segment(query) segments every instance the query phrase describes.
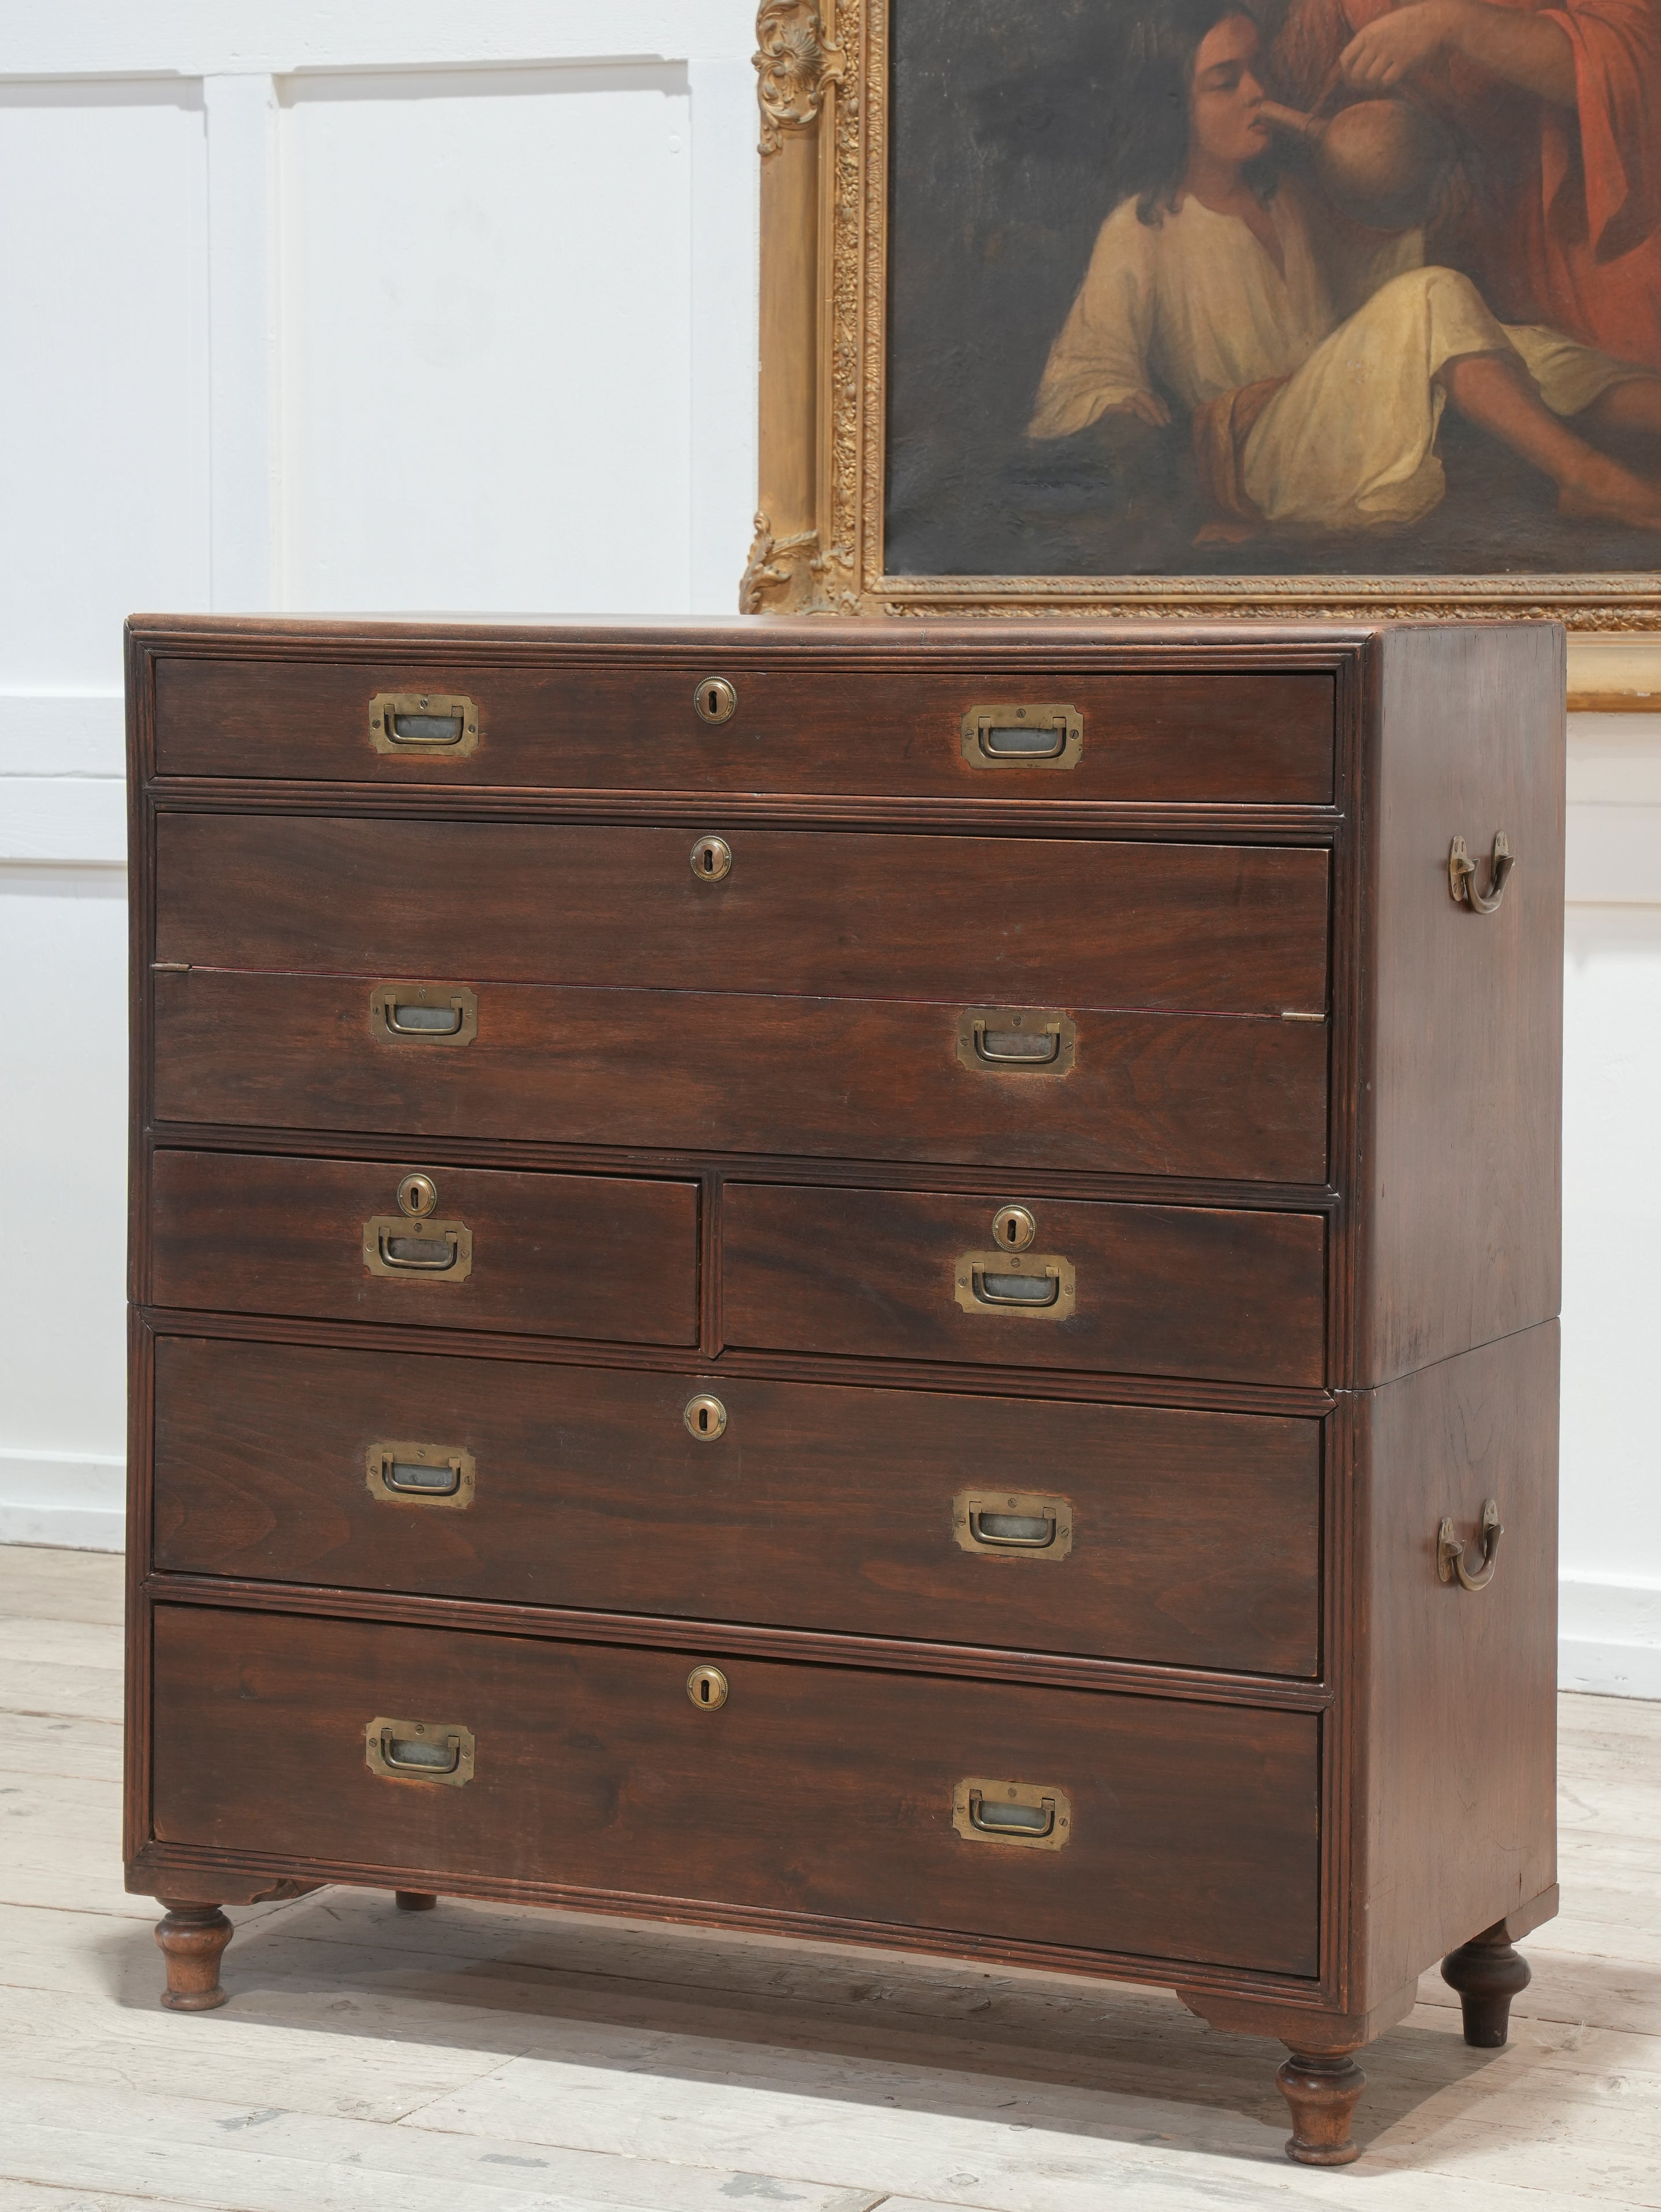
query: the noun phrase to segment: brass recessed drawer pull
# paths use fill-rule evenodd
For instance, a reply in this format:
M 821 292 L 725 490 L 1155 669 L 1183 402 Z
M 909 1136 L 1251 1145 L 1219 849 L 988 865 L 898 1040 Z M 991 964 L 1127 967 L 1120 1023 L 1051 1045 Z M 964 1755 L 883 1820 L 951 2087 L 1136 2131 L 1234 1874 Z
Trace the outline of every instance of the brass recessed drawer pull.
M 1065 1073 L 1073 1065 L 1077 1035 L 1075 1024 L 1060 1010 L 1034 1008 L 982 1007 L 967 1009 L 958 1018 L 957 1056 L 964 1067 L 997 1072 Z
M 414 1503 L 428 1506 L 465 1508 L 472 1503 L 476 1481 L 476 1462 L 473 1454 L 462 1449 L 400 1441 L 379 1441 L 369 1447 L 366 1457 L 368 1486 L 373 1497 L 387 1503 Z
M 479 717 L 476 703 L 464 696 L 407 693 L 375 695 L 368 707 L 368 732 L 373 747 L 379 752 L 415 753 L 456 757 L 472 753 L 478 744 Z
M 1464 1545 L 1457 1534 L 1451 1516 L 1443 1518 L 1439 1527 L 1437 1569 L 1439 1580 L 1446 1584 L 1456 1578 L 1463 1589 L 1477 1592 L 1488 1587 L 1495 1572 L 1499 1544 L 1504 1532 L 1496 1500 L 1491 1498 L 1483 1502 L 1479 1528 L 1481 1565 L 1475 1568 L 1467 1566 Z
M 1053 1560 L 1063 1558 L 1071 1551 L 1073 1533 L 1071 1509 L 1068 1500 L 1051 1496 L 967 1489 L 953 1499 L 954 1540 L 965 1551 Z
M 475 1763 L 475 1738 L 471 1731 L 459 1724 L 423 1723 L 378 1717 L 366 1725 L 366 1765 L 381 1778 L 415 1781 L 461 1786 L 472 1778 Z
M 1070 769 L 1077 766 L 1082 750 L 1083 720 L 1079 711 L 1068 704 L 1020 702 L 976 706 L 962 716 L 961 748 L 964 760 L 973 768 L 1031 767 Z
M 371 1032 L 379 1042 L 464 1046 L 477 1036 L 478 997 L 471 989 L 434 983 L 378 983 L 370 994 Z
M 362 1253 L 365 1267 L 376 1274 L 415 1277 L 458 1283 L 470 1276 L 472 1261 L 472 1242 L 470 1230 L 462 1221 L 414 1220 L 401 1217 L 374 1217 L 362 1225 Z
M 1057 1787 L 974 1778 L 958 1782 L 953 1791 L 953 1827 L 967 1839 L 985 1838 L 1019 1846 L 1062 1849 L 1071 1838 L 1071 1809 L 1068 1794 Z
M 1076 1297 L 1075 1273 L 1072 1264 L 1060 1255 L 976 1250 L 960 1255 L 956 1265 L 954 1297 L 963 1311 L 1027 1315 L 1037 1317 L 1064 1318 L 1074 1311 Z
M 1495 834 L 1492 849 L 1489 889 L 1486 894 L 1478 891 L 1476 882 L 1476 864 L 1469 859 L 1463 836 L 1455 836 L 1450 850 L 1448 866 L 1451 896 L 1456 902 L 1466 904 L 1477 914 L 1488 915 L 1498 909 L 1515 861 L 1504 831 Z

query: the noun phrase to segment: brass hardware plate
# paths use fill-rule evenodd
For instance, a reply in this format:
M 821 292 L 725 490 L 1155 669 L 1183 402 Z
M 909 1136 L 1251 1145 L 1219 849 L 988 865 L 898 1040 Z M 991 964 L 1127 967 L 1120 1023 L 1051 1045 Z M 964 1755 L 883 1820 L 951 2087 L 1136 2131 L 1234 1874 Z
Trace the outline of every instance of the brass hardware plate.
M 438 1202 L 437 1187 L 432 1178 L 423 1173 L 415 1172 L 404 1177 L 398 1187 L 396 1196 L 398 1204 L 404 1213 L 413 1218 L 425 1218 L 434 1212 Z
M 1025 1250 L 1035 1241 L 1037 1232 L 1037 1220 L 1030 1209 L 1021 1205 L 1011 1204 L 1001 1207 L 993 1217 L 992 1229 L 995 1242 L 1001 1250 Z
M 954 1786 L 952 1826 L 958 1834 L 970 1840 L 994 1842 L 1027 1849 L 1059 1850 L 1071 1841 L 1071 1804 L 1068 1792 L 1055 1786 L 1023 1784 L 1002 1779 L 968 1778 Z
M 727 1679 L 719 1668 L 706 1664 L 692 1668 L 686 1679 L 686 1693 L 690 1701 L 700 1711 L 712 1711 L 725 1705 L 730 1694 L 730 1686 Z
M 417 1223 L 403 1215 L 373 1217 L 363 1224 L 362 1240 L 363 1263 L 370 1273 L 406 1280 L 454 1285 L 466 1280 L 472 1267 L 472 1241 L 470 1229 L 460 1220 L 423 1219 Z
M 961 748 L 963 759 L 975 769 L 1038 768 L 1070 770 L 1077 766 L 1083 750 L 1083 718 L 1078 709 L 1066 704 L 1013 702 L 976 706 L 964 714 L 961 724 Z
M 473 1503 L 478 1468 L 474 1455 L 465 1449 L 399 1440 L 374 1442 L 366 1453 L 367 1487 L 378 1501 L 396 1504 L 465 1510 Z
M 965 1068 L 984 1072 L 1053 1076 L 1067 1074 L 1074 1064 L 1077 1033 L 1075 1023 L 1060 1010 L 1025 1007 L 978 1007 L 965 1009 L 957 1024 L 957 1057 Z
M 719 836 L 709 835 L 699 838 L 692 848 L 689 859 L 691 871 L 699 882 L 714 883 L 724 879 L 731 872 L 733 866 L 733 853 L 726 841 Z
M 1073 1314 L 1076 1301 L 1075 1273 L 1072 1263 L 1061 1255 L 991 1251 L 963 1252 L 954 1264 L 954 1297 L 965 1313 L 1061 1320 Z
M 983 1556 L 1035 1561 L 1057 1561 L 1068 1556 L 1073 1544 L 1073 1516 L 1069 1501 L 1055 1496 L 977 1488 L 960 1492 L 952 1502 L 954 1540 L 964 1551 Z
M 734 686 L 727 678 L 715 678 L 703 679 L 695 690 L 693 702 L 696 711 L 701 720 L 709 725 L 721 725 L 731 720 L 737 709 L 738 696 Z
M 473 1778 L 477 1743 L 472 1732 L 459 1724 L 425 1723 L 378 1717 L 368 1723 L 365 1731 L 366 1765 L 380 1778 L 460 1787 Z
M 372 1036 L 377 1042 L 449 1046 L 469 1044 L 477 1036 L 478 997 L 471 988 L 430 982 L 392 982 L 378 984 L 371 990 L 369 1004 Z
M 701 1394 L 691 1398 L 684 1410 L 684 1421 L 689 1433 L 698 1442 L 714 1442 L 725 1432 L 728 1419 L 727 1410 L 720 1399 L 709 1394 Z
M 430 693 L 376 694 L 368 704 L 368 735 L 376 752 L 447 758 L 464 757 L 476 750 L 479 734 L 479 714 L 476 703 L 465 696 Z
M 1463 1542 L 1457 1534 L 1452 1517 L 1443 1517 L 1438 1530 L 1437 1571 L 1439 1580 L 1445 1584 L 1456 1579 L 1465 1590 L 1475 1592 L 1488 1588 L 1496 1571 L 1499 1545 L 1504 1533 L 1496 1499 L 1490 1498 L 1483 1502 L 1479 1526 L 1481 1565 L 1474 1569 L 1467 1565 Z

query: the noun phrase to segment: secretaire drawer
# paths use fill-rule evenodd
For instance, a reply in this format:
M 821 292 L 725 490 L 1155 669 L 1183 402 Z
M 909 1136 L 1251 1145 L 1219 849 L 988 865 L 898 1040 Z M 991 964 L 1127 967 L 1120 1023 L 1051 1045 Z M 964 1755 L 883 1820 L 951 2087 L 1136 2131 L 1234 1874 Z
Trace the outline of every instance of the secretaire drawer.
M 438 1890 L 449 1880 L 530 1880 L 581 1893 L 676 1899 L 1307 1975 L 1317 1966 L 1318 1722 L 1314 1715 L 734 1658 L 708 1644 L 665 1650 L 577 1644 L 261 1613 L 161 1606 L 155 1613 L 152 1822 L 159 1841 L 202 1850 L 255 1851 L 303 1879 L 309 1866 L 350 1868 L 353 1878 Z M 700 1666 L 718 1669 L 728 1694 L 697 1702 L 688 1678 Z
M 155 1353 L 155 1559 L 159 1570 L 1091 1656 L 1306 1677 L 1317 1673 L 1321 1425 L 1315 1420 L 893 1390 L 163 1337 Z
M 1329 855 L 1317 848 L 747 829 L 723 821 L 718 806 L 687 829 L 164 813 L 157 819 L 156 958 L 215 967 L 484 978 L 589 986 L 953 1000 L 963 1005 L 1074 1003 L 1233 1014 L 1320 1011 L 1326 1004 Z
M 1335 686 L 1328 672 L 1069 670 L 1062 653 L 1046 660 L 941 655 L 904 667 L 891 648 L 878 665 L 830 665 L 714 639 L 701 659 L 674 663 L 642 649 L 532 669 L 433 657 L 360 663 L 162 657 L 156 664 L 156 760 L 161 775 L 609 789 L 1033 798 L 1326 805 L 1333 797 Z
M 588 988 L 430 977 L 423 980 L 195 969 L 154 975 L 154 1112 L 163 1121 L 624 1145 L 667 1150 L 848 1157 L 1317 1182 L 1326 1171 L 1327 1031 L 1322 1020 L 1179 1014 L 1084 1006 L 1001 1008 L 904 1000 Z
M 722 1224 L 725 1339 L 734 1346 L 1318 1387 L 1323 1376 L 1324 1220 L 1317 1214 L 1050 1200 L 1011 1190 L 1007 1206 L 977 1195 L 731 1182 L 724 1192 Z
M 692 1182 L 162 1149 L 155 1155 L 149 1298 L 164 1306 L 681 1346 L 697 1342 L 698 1189 Z

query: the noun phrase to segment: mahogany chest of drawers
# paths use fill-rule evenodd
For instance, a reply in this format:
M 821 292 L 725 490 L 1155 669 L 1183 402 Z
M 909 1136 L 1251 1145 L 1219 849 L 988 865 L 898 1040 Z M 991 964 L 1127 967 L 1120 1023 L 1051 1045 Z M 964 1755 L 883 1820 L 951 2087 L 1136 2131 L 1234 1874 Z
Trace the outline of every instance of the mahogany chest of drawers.
M 1295 2158 L 1342 2163 L 1361 2075 L 1350 2054 L 1407 2011 L 1419 1973 L 1445 1953 L 1473 2040 L 1503 2041 L 1518 1936 L 1555 1910 L 1553 1728 L 1563 742 L 1562 634 L 1552 627 L 1185 627 L 1031 623 L 486 627 L 147 618 L 130 627 L 134 1100 L 128 1883 L 163 1900 L 170 2003 L 217 2004 L 225 1904 L 334 1881 L 715 1923 L 1165 1984 L 1213 2023 L 1281 2039 Z

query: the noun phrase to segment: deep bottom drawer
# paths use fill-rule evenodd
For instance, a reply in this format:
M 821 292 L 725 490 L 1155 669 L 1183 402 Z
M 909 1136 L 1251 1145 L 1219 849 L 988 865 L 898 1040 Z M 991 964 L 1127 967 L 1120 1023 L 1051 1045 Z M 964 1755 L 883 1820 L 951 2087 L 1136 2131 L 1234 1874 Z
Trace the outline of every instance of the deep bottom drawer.
M 882 1389 L 307 1347 L 164 1337 L 155 1349 L 155 1564 L 162 1570 L 662 1616 L 676 1616 L 1306 1676 L 1317 1672 L 1321 1428 L 1311 1419 Z M 719 1395 L 713 1431 L 686 1409 L 704 1391 Z
M 728 1658 L 718 1649 L 644 1650 L 197 1607 L 161 1607 L 155 1613 L 152 1826 L 165 1843 L 350 1867 L 402 1887 L 442 1887 L 447 1876 L 534 1881 L 626 1898 L 648 1896 L 1301 1975 L 1317 1970 L 1317 1719 L 1309 1715 Z M 732 1686 L 719 1710 L 694 1705 L 686 1679 L 701 1664 L 718 1665 Z M 427 1775 L 417 1734 L 469 1774 Z M 1016 1816 L 1050 1826 L 1048 1836 L 997 1826 Z M 390 1778 L 371 1761 L 409 1765 L 419 1778 Z

